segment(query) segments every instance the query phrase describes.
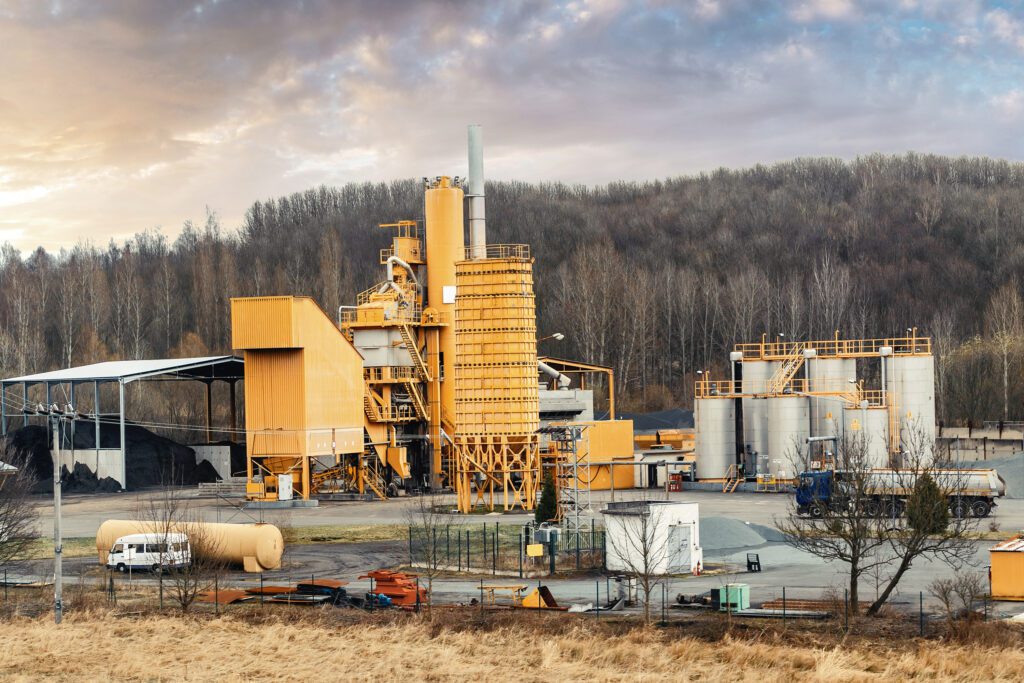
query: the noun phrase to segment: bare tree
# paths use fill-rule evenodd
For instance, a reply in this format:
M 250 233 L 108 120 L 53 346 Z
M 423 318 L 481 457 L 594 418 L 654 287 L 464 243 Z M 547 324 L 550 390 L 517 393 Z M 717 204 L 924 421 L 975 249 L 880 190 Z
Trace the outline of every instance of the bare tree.
M 801 488 L 809 497 L 804 506 L 794 501 L 786 518 L 776 521 L 777 528 L 784 534 L 789 545 L 817 556 L 828 562 L 839 562 L 847 566 L 851 612 L 856 613 L 859 603 L 859 584 L 862 576 L 868 575 L 886 561 L 879 553 L 887 541 L 883 532 L 886 517 L 871 494 L 867 441 L 863 433 L 851 436 L 847 435 L 837 439 L 835 451 L 835 472 L 827 486 L 810 477 L 801 480 Z
M 419 495 L 409 503 L 405 510 L 405 518 L 410 530 L 410 551 L 412 564 L 427 581 L 427 602 L 428 610 L 432 603 L 433 580 L 446 570 L 448 542 L 453 524 L 452 516 L 444 512 L 444 497 L 438 494 Z M 462 532 L 456 522 L 455 534 Z
M 618 568 L 634 577 L 643 593 L 644 623 L 651 623 L 651 599 L 659 585 L 665 582 L 668 574 L 669 554 L 668 532 L 661 525 L 663 511 L 658 503 L 640 500 L 617 504 L 605 511 L 609 569 Z
M 928 591 L 942 603 L 950 632 L 956 632 L 955 624 L 958 618 L 966 615 L 968 624 L 973 613 L 976 600 L 986 592 L 984 576 L 976 572 L 956 572 L 952 577 L 937 579 L 928 586 Z
M 986 310 L 986 325 L 998 352 L 1001 362 L 1002 376 L 1003 420 L 1007 420 L 1009 416 L 1009 369 L 1011 355 L 1020 343 L 1024 327 L 1024 303 L 1021 299 L 1017 281 L 1013 279 L 1002 286 L 993 295 Z
M 0 567 L 5 567 L 10 563 L 22 556 L 29 547 L 39 536 L 36 527 L 37 514 L 31 498 L 31 489 L 37 483 L 27 458 L 23 455 L 10 453 L 6 447 L 6 443 L 0 441 L 0 454 L 6 454 L 0 464 Z
M 167 575 L 171 595 L 183 612 L 187 612 L 200 593 L 210 590 L 225 567 L 221 542 L 200 520 L 191 508 L 189 501 L 181 495 L 180 489 L 171 485 L 164 485 L 156 496 L 150 499 L 141 512 L 151 533 L 161 536 L 161 551 L 159 576 L 160 598 L 162 604 L 164 588 L 164 553 L 171 552 L 176 533 L 186 536 L 191 559 L 186 565 L 171 569 Z
M 895 517 L 887 524 L 884 536 L 886 543 L 886 555 L 891 558 L 893 569 L 881 593 L 867 610 L 869 615 L 876 614 L 896 589 L 902 578 L 917 559 L 924 558 L 939 559 L 948 566 L 958 571 L 972 562 L 976 552 L 974 541 L 980 518 L 971 516 L 970 503 L 963 494 L 967 486 L 968 472 L 935 467 L 932 455 L 933 444 L 926 443 L 920 429 L 911 428 L 903 443 L 905 451 L 901 467 L 895 474 L 898 490 L 911 492 L 900 505 L 905 506 L 905 515 Z

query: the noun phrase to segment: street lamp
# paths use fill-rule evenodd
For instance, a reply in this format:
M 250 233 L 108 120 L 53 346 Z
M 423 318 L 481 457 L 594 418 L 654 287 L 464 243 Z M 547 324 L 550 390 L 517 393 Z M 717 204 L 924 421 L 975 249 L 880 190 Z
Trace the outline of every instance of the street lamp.
M 539 344 L 545 341 L 554 339 L 552 340 L 560 341 L 564 339 L 565 335 L 559 332 L 557 332 L 550 335 L 538 339 L 536 343 Z

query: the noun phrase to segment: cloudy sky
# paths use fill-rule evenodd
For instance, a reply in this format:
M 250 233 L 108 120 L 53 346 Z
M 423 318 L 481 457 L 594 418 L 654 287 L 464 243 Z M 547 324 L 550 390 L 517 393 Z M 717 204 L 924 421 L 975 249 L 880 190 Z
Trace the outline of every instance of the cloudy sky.
M 961 0 L 732 0 L 431 1 L 299 2 L 243 0 L 172 1 L 0 0 L 0 238 L 26 251 L 41 245 L 53 251 L 85 239 L 100 245 L 155 226 L 174 237 L 185 219 L 200 219 L 208 205 L 233 229 L 252 201 L 327 183 L 465 173 L 465 124 L 485 126 L 487 175 L 491 178 L 602 183 L 616 179 L 649 179 L 811 155 L 855 156 L 866 153 L 914 151 L 1024 159 L 1024 11 L 1020 3 Z

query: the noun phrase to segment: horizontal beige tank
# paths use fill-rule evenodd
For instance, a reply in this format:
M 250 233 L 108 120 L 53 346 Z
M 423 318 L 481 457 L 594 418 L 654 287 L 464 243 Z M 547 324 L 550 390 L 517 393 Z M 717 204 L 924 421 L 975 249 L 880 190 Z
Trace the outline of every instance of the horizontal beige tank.
M 242 566 L 245 572 L 259 572 L 280 568 L 284 545 L 283 537 L 279 529 L 271 524 L 237 524 L 196 522 L 176 526 L 169 531 L 189 534 L 190 528 L 195 533 L 209 534 L 211 543 L 217 557 L 229 563 Z M 96 537 L 96 544 L 100 563 L 105 565 L 108 553 L 117 539 L 130 534 L 159 532 L 158 523 L 133 520 L 107 520 L 99 527 Z

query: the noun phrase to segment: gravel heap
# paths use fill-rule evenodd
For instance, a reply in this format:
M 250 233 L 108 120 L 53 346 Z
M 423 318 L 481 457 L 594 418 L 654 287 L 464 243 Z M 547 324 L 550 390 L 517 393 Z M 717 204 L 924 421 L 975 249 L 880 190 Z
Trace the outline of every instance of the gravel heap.
M 136 425 L 126 426 L 126 488 L 130 490 L 169 483 L 188 485 L 216 481 L 219 476 L 207 460 L 196 465 L 194 450 Z M 30 425 L 8 434 L 7 453 L 12 457 L 26 457 L 39 482 L 35 488 L 41 492 L 51 489 L 53 461 L 50 454 L 50 441 L 47 427 L 39 425 Z M 80 463 L 70 472 L 64 467 L 65 491 L 78 493 L 119 491 L 121 487 L 117 482 L 109 478 L 98 479 L 88 467 Z M 93 422 L 81 421 L 76 424 L 74 441 L 76 449 L 93 449 L 95 442 Z M 110 449 L 119 448 L 119 429 L 112 425 L 101 425 L 101 448 Z
M 700 539 L 701 545 L 705 552 L 712 551 L 736 550 L 750 548 L 763 545 L 773 540 L 781 540 L 781 534 L 774 530 L 744 522 L 733 518 L 719 517 L 701 517 L 700 522 Z M 778 539 L 768 537 L 775 535 Z

